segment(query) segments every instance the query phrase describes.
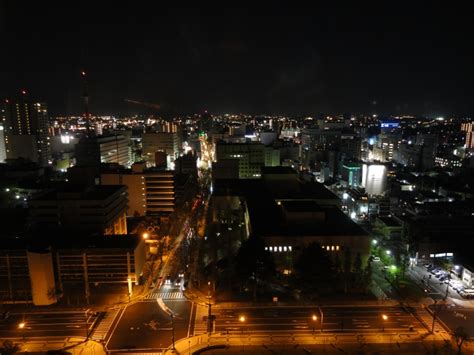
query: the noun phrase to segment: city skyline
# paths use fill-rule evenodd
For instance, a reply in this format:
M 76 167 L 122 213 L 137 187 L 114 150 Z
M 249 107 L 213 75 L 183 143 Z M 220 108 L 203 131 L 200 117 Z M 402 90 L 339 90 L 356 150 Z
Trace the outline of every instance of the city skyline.
M 31 5 L 27 8 L 11 3 L 3 3 L 0 12 L 0 30 L 5 38 L 6 56 L 1 57 L 0 97 L 11 97 L 21 90 L 27 90 L 32 97 L 48 103 L 52 115 L 81 114 L 81 69 L 88 72 L 91 112 L 95 114 L 140 113 L 144 109 L 125 103 L 125 98 L 161 105 L 161 115 L 208 111 L 219 113 L 244 112 L 254 114 L 312 115 L 325 112 L 378 113 L 384 115 L 410 114 L 434 116 L 454 115 L 469 116 L 474 110 L 472 102 L 473 54 L 468 42 L 472 34 L 466 14 L 435 6 L 414 5 L 409 8 L 351 6 L 347 7 L 319 6 L 313 10 L 276 7 L 269 9 L 155 8 L 93 6 L 89 3 L 61 5 Z

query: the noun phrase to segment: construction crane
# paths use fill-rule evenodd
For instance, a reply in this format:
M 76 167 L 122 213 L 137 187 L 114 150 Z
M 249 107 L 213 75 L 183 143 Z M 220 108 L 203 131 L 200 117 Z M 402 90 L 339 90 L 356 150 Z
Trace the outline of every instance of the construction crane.
M 161 108 L 161 106 L 157 104 L 142 102 L 134 100 L 126 99 L 124 99 L 125 102 L 137 105 L 143 106 L 157 110 L 160 110 Z

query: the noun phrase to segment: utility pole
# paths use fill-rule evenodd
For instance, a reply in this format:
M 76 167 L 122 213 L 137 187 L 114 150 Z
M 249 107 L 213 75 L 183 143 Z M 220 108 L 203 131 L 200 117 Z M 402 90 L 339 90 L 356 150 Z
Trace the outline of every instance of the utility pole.
M 324 315 L 322 310 L 320 306 L 318 306 L 319 312 L 320 310 L 321 321 L 321 325 L 320 332 L 323 333 L 323 327 Z
M 436 320 L 437 300 L 434 300 L 435 304 L 434 302 L 433 319 L 432 325 L 431 332 L 432 333 L 434 333 L 435 320 Z
M 208 301 L 208 323 L 207 330 L 210 335 L 212 332 L 212 323 L 211 304 L 211 300 L 210 287 L 211 283 L 212 282 L 208 281 L 208 297 L 207 295 Z
M 171 319 L 172 331 L 172 350 L 174 351 L 176 350 L 175 346 L 175 342 L 174 325 L 174 317 L 172 313 L 170 315 Z

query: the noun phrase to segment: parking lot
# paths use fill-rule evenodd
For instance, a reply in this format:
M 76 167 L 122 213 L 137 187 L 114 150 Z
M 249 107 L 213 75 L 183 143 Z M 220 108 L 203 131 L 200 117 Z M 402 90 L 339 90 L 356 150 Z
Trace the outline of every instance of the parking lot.
M 417 266 L 414 266 L 409 269 L 409 275 L 425 288 L 425 292 L 434 299 L 442 299 L 446 297 L 459 300 L 469 300 L 474 299 L 474 289 L 468 288 L 456 274 L 455 272 L 449 272 L 438 266 L 433 265 L 431 262 L 426 262 L 420 261 Z

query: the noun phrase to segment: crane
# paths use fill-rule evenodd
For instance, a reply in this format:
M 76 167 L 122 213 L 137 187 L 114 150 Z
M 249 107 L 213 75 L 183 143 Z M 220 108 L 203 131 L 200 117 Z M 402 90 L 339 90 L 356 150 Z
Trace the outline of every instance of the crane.
M 161 108 L 161 106 L 157 104 L 142 102 L 134 100 L 126 99 L 124 99 L 125 102 L 137 105 L 143 106 L 157 110 L 160 110 Z

